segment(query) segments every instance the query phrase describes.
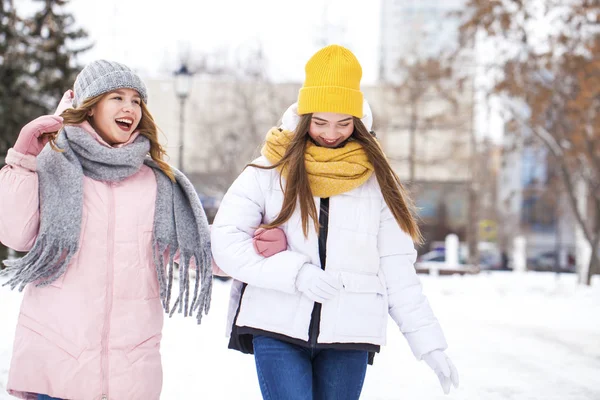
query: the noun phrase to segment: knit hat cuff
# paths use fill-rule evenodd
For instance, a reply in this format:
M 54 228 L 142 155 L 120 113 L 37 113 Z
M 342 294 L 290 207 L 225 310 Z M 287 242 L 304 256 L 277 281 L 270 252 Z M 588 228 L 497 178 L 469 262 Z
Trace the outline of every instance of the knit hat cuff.
M 363 118 L 363 95 L 361 91 L 338 86 L 313 86 L 300 88 L 298 100 L 298 115 L 319 112 L 328 112 L 352 115 L 358 118 Z
M 139 77 L 138 75 L 131 71 L 112 71 L 102 76 L 96 77 L 93 82 L 82 91 L 80 93 L 75 86 L 75 95 L 73 101 L 74 108 L 80 106 L 82 102 L 89 98 L 93 97 L 119 89 L 123 88 L 127 88 L 135 90 L 138 92 L 143 102 L 147 104 L 147 90 L 145 85 Z

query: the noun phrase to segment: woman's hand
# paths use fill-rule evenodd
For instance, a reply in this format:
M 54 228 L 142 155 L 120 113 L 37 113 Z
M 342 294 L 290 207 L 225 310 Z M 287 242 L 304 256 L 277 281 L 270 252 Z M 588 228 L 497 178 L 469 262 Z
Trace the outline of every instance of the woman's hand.
M 49 139 L 49 135 L 42 135 L 46 133 L 57 132 L 62 127 L 63 119 L 62 117 L 54 115 L 45 115 L 37 118 L 23 127 L 13 148 L 19 153 L 29 155 L 37 156 L 41 151 Z
M 63 96 L 60 101 L 54 114 L 55 115 L 59 116 L 63 113 L 62 112 L 69 108 L 73 108 L 73 106 L 72 102 L 74 97 L 74 93 L 73 90 L 67 90 L 63 95 Z
M 253 238 L 253 244 L 257 253 L 265 257 L 269 257 L 287 249 L 287 240 L 284 232 L 279 228 L 268 229 L 260 228 L 255 231 Z M 224 277 L 228 277 L 228 275 L 222 270 L 219 267 L 213 260 L 212 265 L 212 269 L 213 275 Z
M 265 257 L 269 257 L 287 249 L 287 239 L 283 230 L 276 228 L 269 229 L 259 228 L 254 232 L 253 243 L 254 247 L 257 253 Z
M 449 394 L 450 390 L 451 384 L 457 389 L 459 384 L 459 379 L 457 370 L 452 362 L 442 350 L 435 350 L 423 355 L 423 359 L 436 374 L 444 391 L 445 394 Z

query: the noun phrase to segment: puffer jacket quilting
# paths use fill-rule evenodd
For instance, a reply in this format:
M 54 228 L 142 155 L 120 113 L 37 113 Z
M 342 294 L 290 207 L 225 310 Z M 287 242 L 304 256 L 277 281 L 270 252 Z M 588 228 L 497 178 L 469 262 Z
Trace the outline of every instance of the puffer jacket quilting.
M 424 295 L 414 268 L 416 253 L 411 237 L 400 229 L 384 201 L 376 177 L 372 176 L 366 183 L 353 190 L 330 198 L 326 270 L 337 277 L 344 286 L 339 295 L 323 304 L 320 323 L 319 343 L 369 343 L 383 346 L 386 340 L 387 316 L 391 315 L 407 339 L 412 350 L 417 358 L 434 349 L 445 349 L 447 345 L 441 329 Z M 298 207 L 290 219 L 280 227 L 285 231 L 288 243 L 288 250 L 266 258 L 255 253 L 252 244 L 253 231 L 261 224 L 274 220 L 282 206 L 283 198 L 278 171 L 247 167 L 231 187 L 223 199 L 212 228 L 212 245 L 213 257 L 221 269 L 239 281 L 247 283 L 235 325 L 265 330 L 306 341 L 313 307 L 313 302 L 296 290 L 295 281 L 299 270 L 306 262 L 319 266 L 318 236 L 311 222 L 308 238 L 304 238 Z M 262 156 L 254 162 L 268 166 L 268 161 Z M 232 290 L 232 295 L 239 298 L 240 291 Z M 319 210 L 319 198 L 315 198 L 315 207 Z M 235 307 L 231 307 L 230 312 L 238 311 Z
M 34 398 L 30 393 L 40 393 L 66 399 L 99 400 L 105 396 L 111 400 L 158 399 L 162 385 L 162 369 L 159 351 L 164 314 L 159 296 L 159 286 L 151 250 L 151 244 L 156 194 L 156 179 L 152 170 L 144 164 L 138 173 L 119 183 L 105 183 L 84 177 L 83 186 L 84 199 L 80 245 L 64 275 L 47 287 L 27 286 L 24 293 L 16 332 L 7 390 L 19 398 Z M 34 243 L 39 223 L 37 173 L 30 167 L 36 163 L 11 149 L 6 166 L 0 172 L 0 241 L 9 247 L 23 251 L 29 250 Z

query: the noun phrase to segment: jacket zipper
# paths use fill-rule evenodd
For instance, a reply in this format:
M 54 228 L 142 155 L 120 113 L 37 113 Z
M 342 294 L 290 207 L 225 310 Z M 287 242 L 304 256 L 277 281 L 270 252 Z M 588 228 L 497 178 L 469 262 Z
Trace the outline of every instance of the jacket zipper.
M 110 182 L 109 186 L 108 219 L 107 246 L 107 263 L 106 274 L 107 274 L 105 318 L 103 331 L 101 341 L 102 348 L 101 353 L 102 385 L 102 400 L 108 400 L 109 388 L 108 376 L 109 364 L 108 356 L 110 325 L 110 318 L 112 310 L 113 296 L 114 260 L 114 245 L 115 215 L 114 207 L 115 203 L 114 196 L 114 184 Z
M 319 253 L 321 268 L 325 271 L 326 265 L 326 246 L 328 231 L 329 209 L 329 198 L 321 198 L 320 201 L 319 226 L 320 224 L 318 241 L 319 249 Z M 316 348 L 320 327 L 320 321 L 322 304 L 315 302 L 311 316 L 311 321 L 309 327 L 309 338 L 308 342 L 311 348 Z

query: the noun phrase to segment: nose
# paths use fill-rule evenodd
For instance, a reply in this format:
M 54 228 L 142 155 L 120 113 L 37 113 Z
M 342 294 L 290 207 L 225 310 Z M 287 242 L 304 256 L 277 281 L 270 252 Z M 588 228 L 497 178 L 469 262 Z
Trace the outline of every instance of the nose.
M 337 137 L 338 136 L 337 132 L 337 128 L 334 126 L 330 126 L 326 128 L 323 135 L 326 138 L 332 139 Z
M 134 103 L 131 101 L 125 101 L 123 104 L 123 111 L 130 112 L 132 112 L 134 107 Z

